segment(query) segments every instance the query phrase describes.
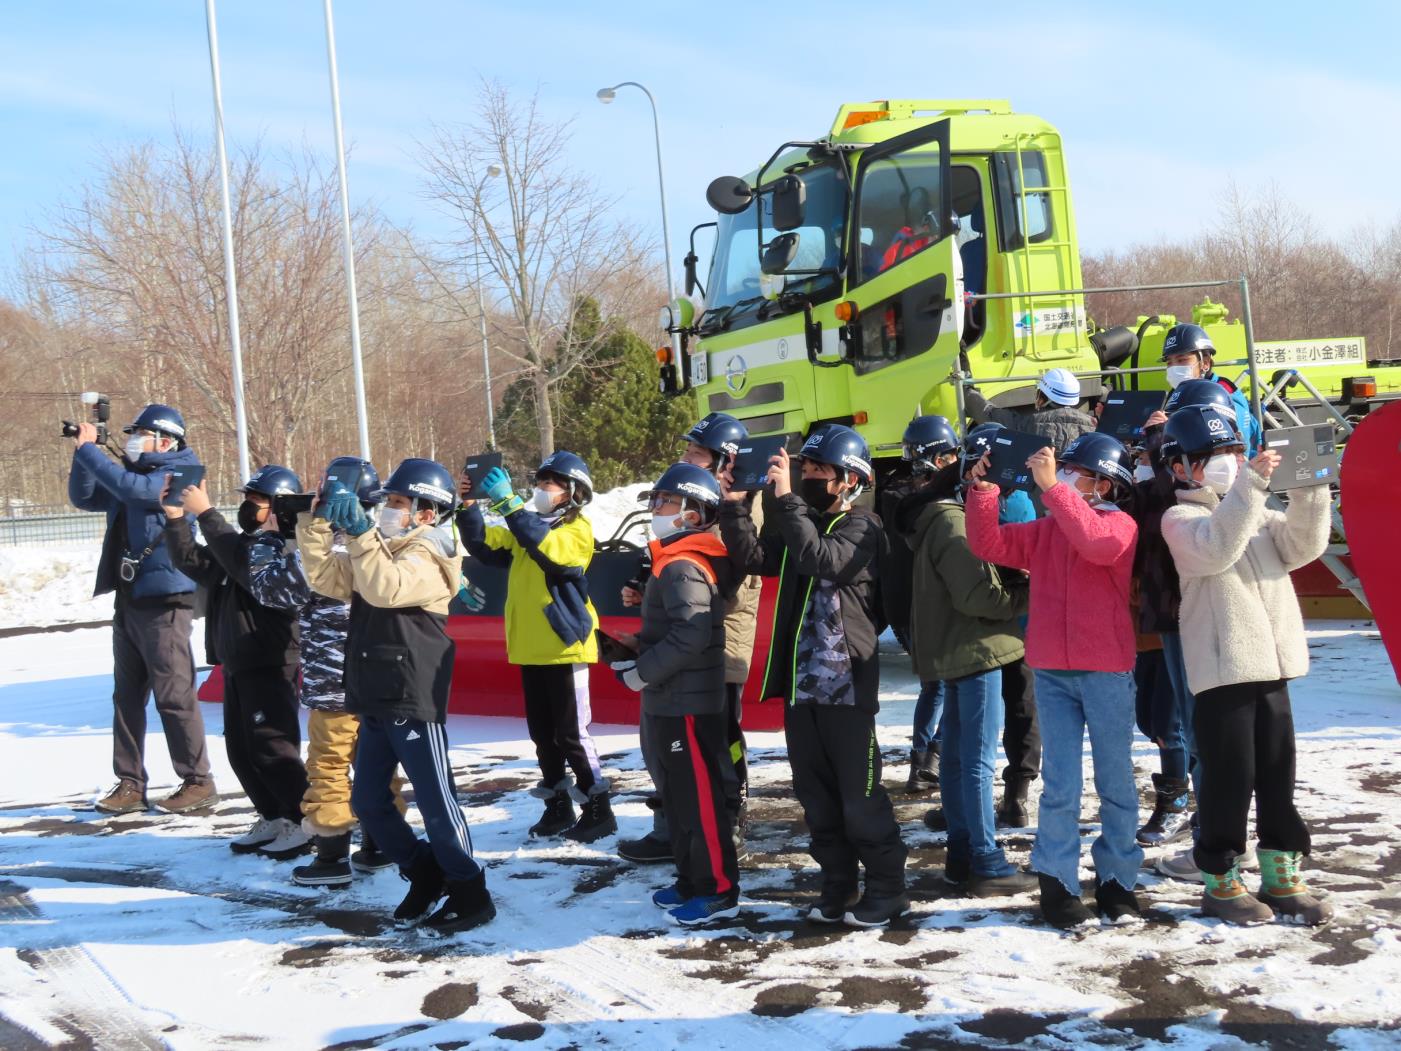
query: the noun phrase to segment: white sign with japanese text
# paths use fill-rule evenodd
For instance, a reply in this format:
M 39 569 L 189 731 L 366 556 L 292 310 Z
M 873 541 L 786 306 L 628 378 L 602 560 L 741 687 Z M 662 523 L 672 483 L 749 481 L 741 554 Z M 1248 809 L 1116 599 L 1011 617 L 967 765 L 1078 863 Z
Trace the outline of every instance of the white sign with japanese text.
M 1334 339 L 1256 342 L 1256 364 L 1260 369 L 1301 368 L 1312 366 L 1353 365 L 1366 367 L 1365 337 L 1347 337 Z

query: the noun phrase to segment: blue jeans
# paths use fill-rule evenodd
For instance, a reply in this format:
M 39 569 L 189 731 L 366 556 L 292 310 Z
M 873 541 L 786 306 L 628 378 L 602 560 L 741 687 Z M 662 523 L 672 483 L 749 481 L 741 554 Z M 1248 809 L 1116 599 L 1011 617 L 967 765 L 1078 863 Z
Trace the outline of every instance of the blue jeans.
M 1181 740 L 1187 755 L 1187 769 L 1195 792 L 1200 796 L 1200 783 L 1199 762 L 1194 729 L 1195 698 L 1188 686 L 1184 655 L 1180 634 L 1173 632 L 1164 632 L 1160 634 L 1167 671 L 1177 703 L 1178 722 L 1181 728 Z
M 1035 871 L 1058 879 L 1071 894 L 1079 894 L 1080 813 L 1082 789 L 1083 740 L 1088 728 L 1095 786 L 1099 798 L 1101 831 L 1092 848 L 1093 865 L 1101 883 L 1112 881 L 1129 890 L 1135 886 L 1144 853 L 1134 838 L 1138 827 L 1138 802 L 1131 754 L 1134 730 L 1134 680 L 1131 672 L 1051 672 L 1036 670 L 1036 691 L 1043 738 L 1042 791 L 1037 834 L 1030 863 Z
M 948 830 L 947 854 L 951 867 L 967 861 L 974 876 L 1003 876 L 1015 870 L 995 841 L 995 819 L 992 787 L 1003 714 L 1000 668 L 985 672 L 944 683 L 946 705 L 940 729 L 941 747 L 941 794 Z
M 1184 781 L 1188 774 L 1188 755 L 1176 692 L 1167 670 L 1167 659 L 1161 650 L 1139 652 L 1137 656 L 1135 670 L 1137 726 L 1142 734 L 1158 746 L 1161 777 Z
M 917 752 L 926 752 L 937 741 L 939 727 L 945 703 L 945 693 L 944 684 L 940 681 L 923 682 L 916 703 L 913 719 L 912 749 Z
M 431 853 L 448 880 L 466 881 L 475 878 L 482 870 L 474 858 L 470 834 L 463 812 L 456 798 L 444 724 L 419 720 L 383 718 L 362 715 L 356 749 L 351 799 L 352 810 L 378 847 L 406 872 Z M 414 790 L 415 798 L 429 841 L 422 842 L 395 806 L 392 777 L 400 764 Z

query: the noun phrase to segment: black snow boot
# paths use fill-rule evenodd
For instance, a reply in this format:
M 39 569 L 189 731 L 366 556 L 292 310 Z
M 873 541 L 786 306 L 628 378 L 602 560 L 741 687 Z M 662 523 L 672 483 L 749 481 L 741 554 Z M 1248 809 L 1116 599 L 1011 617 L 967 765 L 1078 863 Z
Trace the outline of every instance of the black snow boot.
M 906 793 L 916 793 L 928 791 L 938 786 L 939 782 L 938 767 L 939 754 L 935 746 L 926 751 L 912 750 L 910 754 L 910 770 L 905 789 Z
M 610 799 L 606 786 L 596 785 L 581 808 L 578 821 L 563 833 L 564 838 L 577 842 L 590 843 L 607 835 L 617 832 L 617 824 L 611 809 Z
M 545 839 L 558 835 L 574 823 L 574 805 L 569 796 L 569 778 L 563 777 L 557 785 L 549 785 L 542 781 L 530 790 L 530 794 L 545 801 L 545 812 L 540 815 L 540 820 L 530 826 L 530 835 L 532 839 Z
M 652 812 L 653 826 L 649 832 L 638 839 L 620 840 L 618 844 L 618 854 L 623 858 L 637 864 L 657 864 L 674 862 L 673 854 L 661 800 L 657 795 L 651 795 L 646 799 L 646 804 Z
M 496 910 L 490 894 L 486 887 L 484 873 L 480 872 L 470 880 L 453 880 L 446 883 L 447 897 L 439 909 L 423 923 L 425 927 L 441 934 L 454 934 L 483 925 L 495 917 Z
M 350 863 L 354 870 L 363 873 L 371 873 L 395 866 L 393 860 L 378 848 L 369 834 L 362 828 L 360 834 L 361 847 L 350 856 Z
M 1101 918 L 1115 924 L 1137 922 L 1141 917 L 1141 906 L 1133 889 L 1124 887 L 1114 880 L 1102 883 L 1096 878 L 1095 900 Z
M 1006 785 L 1002 802 L 996 814 L 996 826 L 1000 828 L 1026 828 L 1029 824 L 1028 798 L 1029 788 L 1029 781 L 1019 780 Z
M 891 892 L 872 892 L 868 887 L 855 905 L 848 908 L 843 916 L 843 922 L 848 926 L 862 928 L 882 927 L 910 911 L 910 901 L 903 889 Z
M 1039 873 L 1040 895 L 1040 906 L 1043 918 L 1048 924 L 1059 929 L 1065 930 L 1077 927 L 1092 921 L 1094 916 L 1077 893 L 1072 895 L 1057 878 Z
M 295 867 L 292 872 L 292 882 L 302 886 L 326 886 L 337 887 L 349 885 L 353 879 L 349 857 L 351 833 L 347 832 L 337 835 L 315 837 L 315 859 L 309 864 Z
M 1154 846 L 1168 843 L 1187 835 L 1190 830 L 1191 816 L 1188 810 L 1188 782 L 1183 779 L 1169 778 L 1153 773 L 1152 778 L 1155 789 L 1155 804 L 1150 819 L 1137 831 L 1136 838 L 1138 843 L 1145 846 Z
M 424 848 L 411 866 L 401 871 L 401 876 L 411 884 L 408 891 L 392 916 L 399 926 L 413 926 L 424 919 L 445 893 L 444 874 L 431 852 Z

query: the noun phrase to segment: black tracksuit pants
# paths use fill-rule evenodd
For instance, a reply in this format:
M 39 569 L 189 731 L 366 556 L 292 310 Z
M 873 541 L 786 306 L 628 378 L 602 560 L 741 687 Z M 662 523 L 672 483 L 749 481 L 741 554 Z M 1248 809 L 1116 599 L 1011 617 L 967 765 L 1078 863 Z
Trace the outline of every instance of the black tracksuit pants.
M 737 821 L 748 796 L 748 774 L 746 742 L 741 728 L 743 684 L 726 683 L 726 708 L 725 715 L 728 761 L 722 771 L 726 802 L 732 821 Z
M 1278 680 L 1225 686 L 1197 693 L 1194 717 L 1195 738 L 1201 767 L 1198 806 L 1199 835 L 1193 855 L 1200 870 L 1216 875 L 1225 874 L 1246 848 L 1247 822 L 1252 795 L 1256 804 L 1256 824 L 1261 848 L 1310 853 L 1310 833 L 1294 803 L 1295 767 L 1295 736 L 1287 683 Z
M 825 886 L 856 889 L 860 865 L 866 870 L 866 893 L 878 898 L 903 893 L 906 852 L 889 798 L 881 783 L 882 761 L 876 738 L 874 715 L 851 706 L 789 704 L 785 712 L 785 733 L 795 793 L 802 807 L 811 838 L 810 853 L 821 868 Z
M 640 726 L 647 738 L 644 749 L 660 793 L 677 872 L 677 885 L 684 896 L 730 895 L 738 892 L 738 864 L 723 781 L 724 771 L 734 767 L 730 759 L 725 712 L 699 715 L 669 716 L 644 713 Z
M 586 794 L 603 779 L 597 748 L 589 733 L 591 714 L 588 664 L 520 665 L 528 731 L 535 746 L 543 781 L 547 787 L 553 787 L 565 779 L 566 766 L 573 772 L 578 789 Z
M 224 733 L 227 756 L 235 775 L 260 816 L 267 819 L 283 818 L 301 824 L 301 801 L 309 783 L 300 753 L 300 730 L 296 664 L 245 669 L 234 673 L 224 668 Z
M 1035 697 L 1034 676 L 1022 659 L 1002 667 L 1001 684 L 1004 709 L 1003 747 L 1008 763 L 1003 772 L 1004 784 L 1010 787 L 1020 783 L 1028 784 L 1039 776 L 1042 747 Z

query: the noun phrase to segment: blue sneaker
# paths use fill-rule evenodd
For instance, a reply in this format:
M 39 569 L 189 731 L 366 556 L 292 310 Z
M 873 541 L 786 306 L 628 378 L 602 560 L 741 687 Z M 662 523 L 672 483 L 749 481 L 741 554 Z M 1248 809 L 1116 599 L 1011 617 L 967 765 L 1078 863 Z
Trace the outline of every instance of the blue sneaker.
M 693 898 L 681 905 L 668 911 L 668 915 L 674 922 L 686 926 L 701 924 L 712 920 L 733 918 L 737 916 L 739 911 L 737 894 L 700 896 Z
M 654 905 L 665 910 L 669 910 L 685 904 L 692 899 L 680 892 L 678 885 L 673 885 L 657 891 L 652 895 L 652 901 Z

